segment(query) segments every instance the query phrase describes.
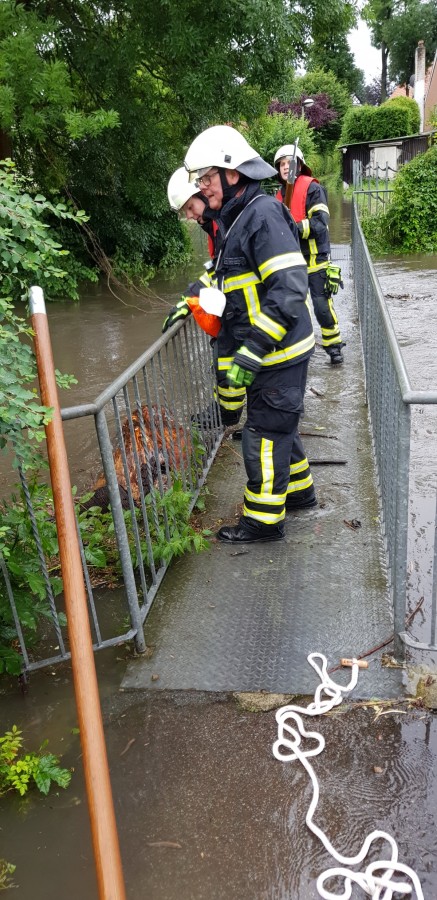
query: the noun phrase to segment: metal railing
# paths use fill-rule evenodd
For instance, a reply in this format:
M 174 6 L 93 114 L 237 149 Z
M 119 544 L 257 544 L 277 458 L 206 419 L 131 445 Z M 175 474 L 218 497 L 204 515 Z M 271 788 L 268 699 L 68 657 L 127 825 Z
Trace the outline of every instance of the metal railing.
M 436 614 L 437 604 L 437 517 L 434 525 L 434 540 L 428 565 L 434 569 L 431 597 L 427 599 L 427 612 L 428 632 L 426 641 L 415 641 L 406 630 L 408 562 L 408 549 L 410 486 L 411 406 L 437 403 L 437 391 L 413 391 L 406 370 L 390 316 L 361 228 L 359 202 L 354 198 L 352 216 L 352 247 L 355 287 L 360 320 L 365 368 L 366 392 L 372 429 L 373 445 L 382 504 L 383 530 L 389 569 L 389 582 L 393 599 L 395 647 L 397 653 L 403 656 L 406 645 L 422 650 L 437 650 Z
M 383 166 L 368 164 L 364 165 L 360 160 L 354 159 L 352 162 L 353 187 L 354 191 L 388 190 L 390 183 L 400 169 L 394 169 L 387 163 Z
M 94 648 L 98 649 L 133 639 L 139 652 L 145 649 L 143 625 L 171 558 L 166 549 L 180 532 L 181 522 L 178 517 L 176 486 L 184 495 L 184 502 L 192 510 L 222 439 L 223 429 L 214 395 L 215 383 L 209 339 L 190 317 L 186 322 L 172 328 L 104 390 L 94 402 L 62 409 L 63 422 L 91 416 L 94 421 L 102 472 L 85 502 L 75 504 Z M 30 488 L 24 473 L 20 472 L 22 495 L 45 589 L 46 613 L 38 642 L 29 646 L 26 625 L 20 619 L 19 599 L 14 596 L 14 581 L 6 559 L 0 558 L 6 602 L 10 604 L 11 622 L 26 672 L 70 658 L 62 595 L 54 596 L 49 570 L 55 563 L 46 559 Z M 95 588 L 95 574 L 78 522 L 86 508 L 99 507 L 111 517 L 116 566 L 119 573 L 115 604 L 108 599 L 109 591 Z

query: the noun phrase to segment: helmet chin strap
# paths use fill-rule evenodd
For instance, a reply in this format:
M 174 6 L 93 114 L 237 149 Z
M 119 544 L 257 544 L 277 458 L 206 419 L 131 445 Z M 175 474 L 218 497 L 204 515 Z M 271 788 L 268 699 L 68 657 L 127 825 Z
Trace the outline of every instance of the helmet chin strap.
M 219 168 L 219 172 L 223 194 L 223 205 L 235 197 L 248 182 L 249 179 L 241 173 L 239 173 L 239 179 L 236 184 L 230 185 L 229 184 L 226 178 L 226 170 L 222 168 Z

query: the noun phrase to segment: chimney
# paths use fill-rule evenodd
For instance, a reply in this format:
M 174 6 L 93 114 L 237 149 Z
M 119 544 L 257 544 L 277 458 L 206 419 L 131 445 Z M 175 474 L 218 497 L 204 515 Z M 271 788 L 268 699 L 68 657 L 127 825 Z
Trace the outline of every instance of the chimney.
M 415 69 L 414 92 L 414 98 L 418 105 L 420 113 L 420 132 L 423 132 L 424 126 L 424 111 L 425 89 L 426 54 L 425 46 L 423 40 L 419 40 L 415 53 Z

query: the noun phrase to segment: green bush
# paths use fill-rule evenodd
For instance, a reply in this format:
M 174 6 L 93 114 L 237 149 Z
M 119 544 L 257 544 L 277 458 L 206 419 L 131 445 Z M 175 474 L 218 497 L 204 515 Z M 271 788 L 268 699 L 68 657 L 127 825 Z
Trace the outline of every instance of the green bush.
M 379 107 L 374 108 L 374 131 L 371 140 L 382 140 L 393 137 L 399 137 L 412 134 L 417 134 L 420 129 L 420 115 L 418 106 L 416 102 L 406 97 L 400 97 L 392 100 L 388 100 Z
M 437 248 L 437 191 L 435 186 L 437 182 L 437 145 L 432 147 L 424 154 L 419 155 L 401 169 L 393 184 L 394 195 L 388 210 L 384 215 L 363 219 L 363 230 L 372 253 L 392 252 L 397 253 L 436 252 Z
M 365 104 L 357 107 L 352 107 L 347 110 L 344 118 L 340 141 L 341 144 L 357 143 L 367 141 L 372 139 L 374 123 L 375 107 Z
M 405 96 L 400 96 L 384 102 L 379 109 L 380 111 L 390 106 L 391 109 L 395 108 L 405 110 L 407 114 L 407 126 L 408 130 L 404 134 L 417 134 L 420 130 L 420 112 L 418 104 L 415 100 Z
M 420 118 L 419 109 L 416 102 L 406 97 L 399 97 L 385 102 L 379 107 L 374 107 L 367 104 L 359 107 L 352 107 L 345 114 L 340 142 L 344 144 L 383 140 L 418 133 L 420 126 Z

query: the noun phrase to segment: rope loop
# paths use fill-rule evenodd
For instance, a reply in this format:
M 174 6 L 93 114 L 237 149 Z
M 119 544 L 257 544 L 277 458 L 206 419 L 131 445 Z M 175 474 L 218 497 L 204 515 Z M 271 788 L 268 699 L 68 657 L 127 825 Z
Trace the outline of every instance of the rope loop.
M 359 672 L 358 661 L 353 659 L 350 679 L 347 685 L 339 685 L 330 678 L 327 670 L 328 666 L 326 657 L 320 653 L 310 653 L 307 659 L 322 681 L 316 689 L 313 701 L 306 707 L 287 705 L 277 710 L 275 715 L 278 726 L 277 738 L 272 747 L 274 757 L 282 762 L 299 761 L 309 774 L 313 788 L 313 795 L 306 817 L 307 826 L 340 865 L 326 870 L 320 874 L 317 880 L 317 891 L 324 900 L 349 900 L 352 895 L 352 884 L 358 885 L 371 900 L 392 900 L 393 895 L 411 897 L 414 888 L 416 900 L 425 900 L 418 876 L 413 869 L 398 861 L 398 847 L 393 837 L 386 832 L 375 830 L 365 838 L 360 851 L 353 857 L 344 856 L 335 849 L 324 832 L 314 823 L 313 818 L 319 799 L 319 784 L 309 759 L 320 754 L 325 746 L 325 739 L 319 732 L 305 730 L 302 716 L 323 715 L 342 702 L 344 694 L 350 693 L 356 687 Z M 369 863 L 363 872 L 356 872 L 347 867 L 357 866 L 364 861 L 375 841 L 384 842 L 391 848 L 391 857 Z M 342 894 L 335 888 L 329 889 L 324 885 L 332 879 L 343 880 Z M 396 874 L 406 876 L 410 881 L 394 880 Z

